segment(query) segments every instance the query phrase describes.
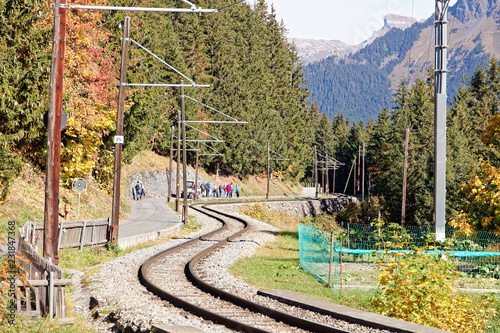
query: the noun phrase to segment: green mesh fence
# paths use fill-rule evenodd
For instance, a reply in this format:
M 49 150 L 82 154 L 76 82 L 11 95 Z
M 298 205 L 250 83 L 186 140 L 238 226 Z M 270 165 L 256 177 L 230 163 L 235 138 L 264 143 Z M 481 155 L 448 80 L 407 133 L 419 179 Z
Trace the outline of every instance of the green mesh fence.
M 379 271 L 377 261 L 382 254 L 376 244 L 379 240 L 379 230 L 370 225 L 362 224 L 346 224 L 341 225 L 349 235 L 343 242 L 341 247 L 339 241 L 332 239 L 332 234 L 320 230 L 310 225 L 299 224 L 300 263 L 303 269 L 311 273 L 319 280 L 326 284 L 329 280 L 333 290 L 342 286 L 364 287 L 373 287 L 377 285 L 377 279 Z M 452 239 L 453 247 L 447 254 L 454 258 L 457 271 L 462 272 L 463 288 L 500 289 L 500 238 L 492 233 L 480 232 L 468 237 L 458 234 L 453 228 L 447 228 L 446 237 Z M 423 245 L 425 235 L 434 231 L 430 228 L 411 226 L 406 228 L 415 245 Z M 429 251 L 428 254 L 444 254 L 444 252 Z
M 317 229 L 310 225 L 299 224 L 299 237 L 300 259 L 300 264 L 302 268 L 313 275 L 320 281 L 328 284 L 329 278 L 331 284 L 339 284 L 339 264 L 339 254 L 334 251 L 332 253 L 331 248 L 332 234 Z M 334 241 L 334 249 L 340 247 L 339 243 Z

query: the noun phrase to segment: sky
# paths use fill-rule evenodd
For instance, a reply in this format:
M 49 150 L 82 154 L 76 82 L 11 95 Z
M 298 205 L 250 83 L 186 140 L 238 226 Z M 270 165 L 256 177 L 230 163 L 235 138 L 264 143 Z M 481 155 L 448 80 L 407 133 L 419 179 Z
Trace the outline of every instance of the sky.
M 358 44 L 371 37 L 372 33 L 383 26 L 383 17 L 388 14 L 396 14 L 416 18 L 417 20 L 430 18 L 434 13 L 435 5 L 435 0 L 332 0 L 267 0 L 268 4 L 273 4 L 277 14 L 278 19 L 282 19 L 289 31 L 288 37 L 293 38 L 322 39 L 330 40 L 335 39 L 353 45 Z M 453 5 L 458 0 L 451 0 L 450 4 Z

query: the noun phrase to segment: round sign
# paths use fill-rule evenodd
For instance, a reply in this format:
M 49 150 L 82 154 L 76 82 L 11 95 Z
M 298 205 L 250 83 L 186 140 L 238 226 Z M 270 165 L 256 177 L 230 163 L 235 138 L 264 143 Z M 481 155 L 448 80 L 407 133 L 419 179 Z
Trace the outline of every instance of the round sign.
M 74 180 L 72 186 L 73 186 L 73 190 L 77 192 L 83 192 L 86 190 L 87 184 L 86 180 L 82 178 L 78 178 Z

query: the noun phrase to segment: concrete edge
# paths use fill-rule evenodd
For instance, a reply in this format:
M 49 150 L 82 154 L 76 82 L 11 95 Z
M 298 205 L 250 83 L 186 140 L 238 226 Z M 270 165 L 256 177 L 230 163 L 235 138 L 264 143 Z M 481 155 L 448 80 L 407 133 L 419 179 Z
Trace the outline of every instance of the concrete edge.
M 318 312 L 325 315 L 329 315 L 335 318 L 352 322 L 373 328 L 390 330 L 394 332 L 405 333 L 442 333 L 449 332 L 443 330 L 413 323 L 398 319 L 388 317 L 369 312 L 356 309 L 325 301 L 317 299 L 286 290 L 268 290 L 258 292 L 259 295 L 266 296 L 286 304 L 292 305 Z
M 153 231 L 138 235 L 118 239 L 118 244 L 121 249 L 124 249 L 135 245 L 140 244 L 157 239 L 159 237 L 171 234 L 178 232 L 183 229 L 183 223 L 179 222 L 172 226 L 164 229 L 158 230 Z
M 152 325 L 151 332 L 152 333 L 204 333 L 205 331 L 199 329 L 191 326 L 168 325 L 161 326 L 153 325 Z

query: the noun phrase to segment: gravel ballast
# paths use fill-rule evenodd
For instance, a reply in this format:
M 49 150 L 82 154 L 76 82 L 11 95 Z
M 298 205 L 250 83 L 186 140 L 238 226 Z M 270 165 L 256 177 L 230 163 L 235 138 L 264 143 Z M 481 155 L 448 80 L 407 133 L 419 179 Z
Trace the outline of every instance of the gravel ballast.
M 171 240 L 152 247 L 138 250 L 101 265 L 99 272 L 85 278 L 85 283 L 82 283 L 83 272 L 74 272 L 73 277 L 76 287 L 72 294 L 76 307 L 76 313 L 82 315 L 88 319 L 88 325 L 92 327 L 98 332 L 149 332 L 152 325 L 159 326 L 190 326 L 206 332 L 233 332 L 225 327 L 203 319 L 181 309 L 175 307 L 150 293 L 138 280 L 138 271 L 141 264 L 156 253 L 184 242 L 188 239 L 197 237 L 217 227 L 219 223 L 191 209 L 190 214 L 196 217 L 198 223 L 202 224 L 202 228 L 184 238 Z M 230 268 L 234 262 L 240 258 L 253 255 L 257 247 L 271 241 L 275 241 L 278 229 L 270 225 L 247 217 L 241 216 L 251 224 L 252 230 L 237 241 L 234 241 L 204 262 L 204 272 L 208 277 L 211 283 L 228 291 L 249 299 L 275 306 L 285 311 L 294 311 L 293 308 L 273 300 L 257 295 L 257 289 L 236 278 L 230 274 Z M 354 332 L 384 332 L 379 330 L 359 327 L 355 325 L 342 328 Z

